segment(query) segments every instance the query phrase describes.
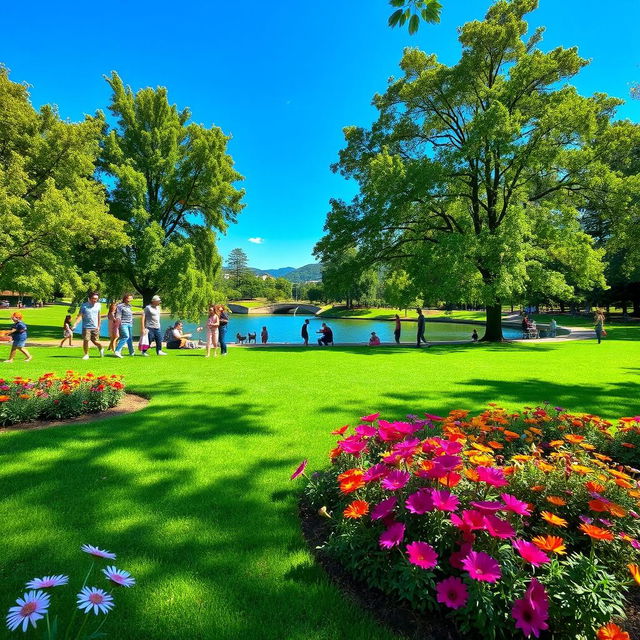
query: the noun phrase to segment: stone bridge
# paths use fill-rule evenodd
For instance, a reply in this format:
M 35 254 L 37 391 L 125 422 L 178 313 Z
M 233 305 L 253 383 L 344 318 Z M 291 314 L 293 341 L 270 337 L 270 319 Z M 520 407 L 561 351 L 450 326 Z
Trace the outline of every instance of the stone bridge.
M 299 313 L 305 315 L 315 315 L 321 311 L 321 307 L 309 304 L 304 304 L 292 302 L 290 303 L 278 303 L 270 304 L 258 307 L 249 307 L 239 304 L 229 303 L 228 306 L 232 313 L 245 314 L 278 314 Z

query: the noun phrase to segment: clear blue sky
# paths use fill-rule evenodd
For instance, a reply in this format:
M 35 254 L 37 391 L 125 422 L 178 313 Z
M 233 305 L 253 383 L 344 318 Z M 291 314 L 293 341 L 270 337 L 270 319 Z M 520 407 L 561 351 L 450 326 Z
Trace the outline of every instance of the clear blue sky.
M 329 171 L 343 143 L 342 127 L 353 124 L 367 126 L 376 115 L 370 104 L 373 93 L 384 91 L 388 77 L 398 74 L 398 63 L 404 46 L 416 46 L 437 53 L 445 63 L 458 60 L 457 25 L 483 16 L 490 0 L 444 0 L 443 22 L 438 25 L 423 25 L 416 37 L 385 25 L 390 10 L 386 0 L 257 1 L 229 2 L 198 0 L 183 2 L 114 0 L 110 3 L 21 1 L 4 5 L 0 60 L 10 68 L 12 80 L 30 83 L 33 104 L 56 103 L 63 117 L 75 120 L 109 104 L 109 90 L 102 76 L 115 69 L 134 90 L 147 86 L 167 86 L 171 102 L 191 108 L 194 120 L 208 126 L 215 124 L 234 136 L 229 146 L 238 170 L 245 176 L 246 206 L 239 221 L 218 244 L 224 257 L 236 246 L 248 252 L 251 266 L 266 268 L 302 265 L 313 261 L 311 250 L 321 235 L 330 197 L 352 197 L 354 187 Z M 575 45 L 592 63 L 574 83 L 584 95 L 599 91 L 626 98 L 632 81 L 640 81 L 640 43 L 636 30 L 640 20 L 639 0 L 541 0 L 541 9 L 530 17 L 531 26 L 547 25 L 543 48 Z M 640 102 L 630 102 L 620 109 L 620 115 L 640 122 Z M 263 238 L 262 244 L 251 243 L 248 238 Z

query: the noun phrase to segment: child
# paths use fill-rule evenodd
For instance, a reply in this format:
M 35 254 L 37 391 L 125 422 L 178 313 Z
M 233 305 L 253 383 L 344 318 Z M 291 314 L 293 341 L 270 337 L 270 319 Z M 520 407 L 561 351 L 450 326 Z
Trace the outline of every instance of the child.
M 381 343 L 380 339 L 377 335 L 376 332 L 371 332 L 371 336 L 369 342 L 369 346 L 379 346 Z
M 69 340 L 68 341 L 70 347 L 73 346 L 72 343 L 73 331 L 71 323 L 71 315 L 66 315 L 63 325 L 63 339 L 61 340 L 60 347 L 64 346 L 65 341 Z
M 261 340 L 262 344 L 267 344 L 268 340 L 268 334 L 267 327 L 263 325 L 261 333 Z
M 207 344 L 205 356 L 206 358 L 210 357 L 211 348 L 213 348 L 214 357 L 217 357 L 217 353 L 219 333 L 219 326 L 220 320 L 218 315 L 216 305 L 210 305 L 208 310 L 207 327 Z
M 27 326 L 22 321 L 23 317 L 21 312 L 15 312 L 11 318 L 14 323 L 13 329 L 9 335 L 11 335 L 13 341 L 9 359 L 4 362 L 12 363 L 16 350 L 20 351 L 25 357 L 25 362 L 29 362 L 32 358 L 31 356 L 25 347 L 27 336 Z
M 476 329 L 474 329 L 472 335 L 472 341 L 477 344 L 479 337 Z
M 111 302 L 108 313 L 108 329 L 110 341 L 107 350 L 114 351 L 119 339 L 119 331 L 120 321 L 117 316 L 117 302 Z

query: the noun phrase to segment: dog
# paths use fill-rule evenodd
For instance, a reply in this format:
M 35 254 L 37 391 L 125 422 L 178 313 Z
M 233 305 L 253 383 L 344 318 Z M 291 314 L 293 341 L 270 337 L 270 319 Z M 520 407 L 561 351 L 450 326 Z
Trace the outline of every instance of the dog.
M 240 344 L 242 345 L 247 339 L 247 336 L 243 336 L 238 332 L 236 335 L 236 341 Z
M 248 341 L 246 342 L 251 343 L 252 341 L 255 345 L 256 341 L 256 332 L 253 333 L 249 332 L 248 333 Z

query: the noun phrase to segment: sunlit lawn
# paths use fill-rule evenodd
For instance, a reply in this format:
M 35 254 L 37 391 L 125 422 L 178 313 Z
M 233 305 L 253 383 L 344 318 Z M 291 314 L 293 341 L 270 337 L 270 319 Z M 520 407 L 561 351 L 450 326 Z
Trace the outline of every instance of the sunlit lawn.
M 85 541 L 118 552 L 117 566 L 131 571 L 138 580 L 137 588 L 117 593 L 118 603 L 106 628 L 111 637 L 126 639 L 381 639 L 393 637 L 336 591 L 313 563 L 300 534 L 296 510 L 296 485 L 288 477 L 302 458 L 310 458 L 310 469 L 324 467 L 334 439 L 328 431 L 376 410 L 392 418 L 425 411 L 441 414 L 453 408 L 480 409 L 493 400 L 511 407 L 544 402 L 612 417 L 640 414 L 640 328 L 613 327 L 603 345 L 592 341 L 561 343 L 391 349 L 231 349 L 228 357 L 206 360 L 198 352 L 172 353 L 166 357 L 79 360 L 80 349 L 34 348 L 34 361 L 3 366 L 2 375 L 32 375 L 69 369 L 102 373 L 123 372 L 130 389 L 151 397 L 150 407 L 137 414 L 88 425 L 72 425 L 48 430 L 0 434 L 0 607 L 8 609 L 27 579 L 46 574 L 69 572 L 79 581 L 89 559 L 78 551 Z M 73 589 L 61 588 L 55 593 L 71 608 Z

